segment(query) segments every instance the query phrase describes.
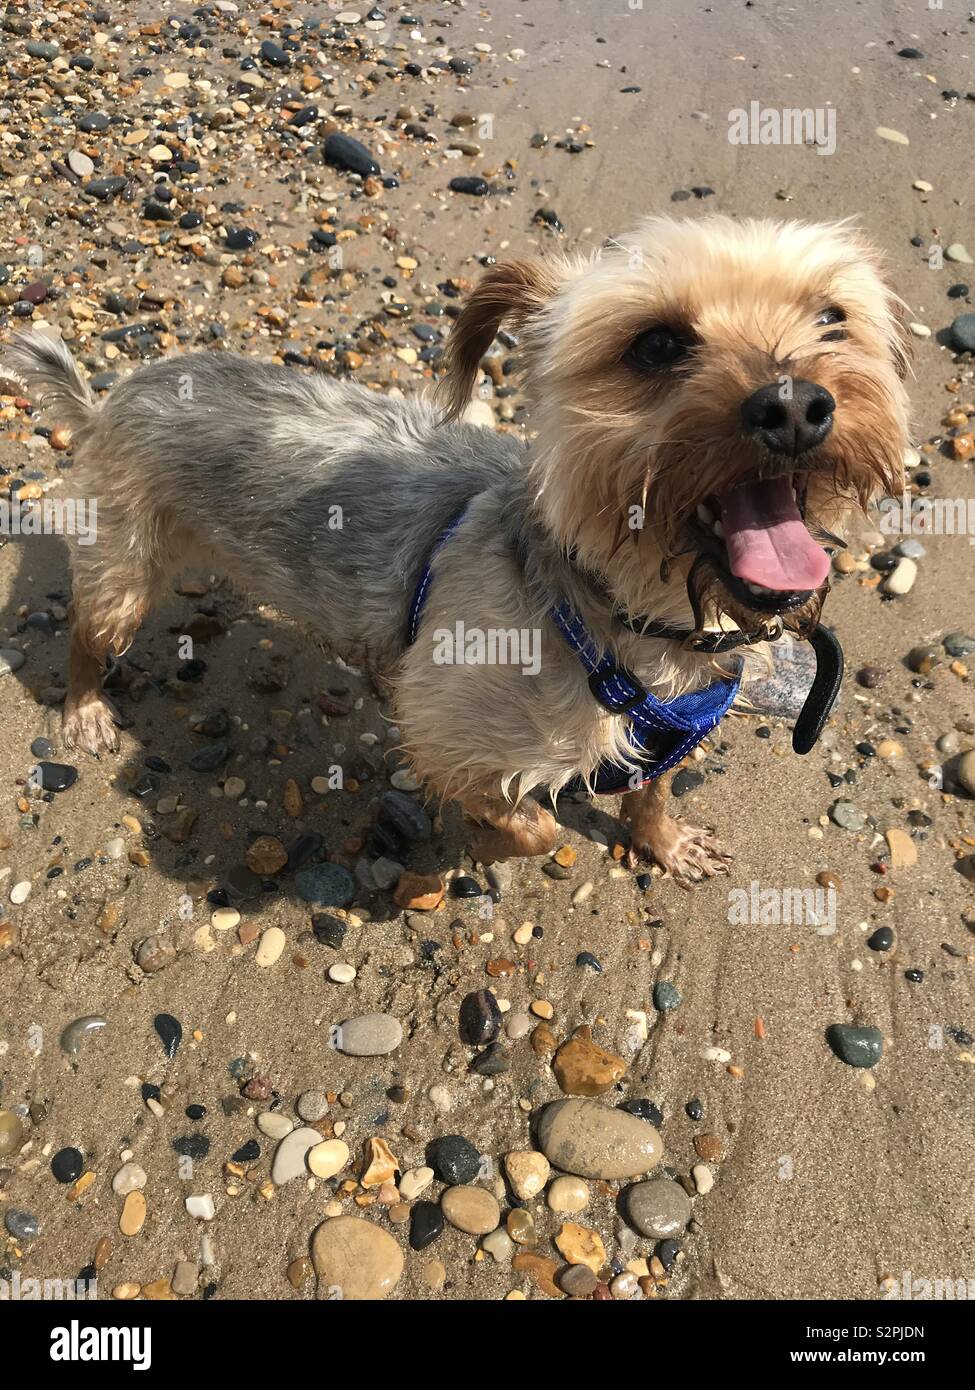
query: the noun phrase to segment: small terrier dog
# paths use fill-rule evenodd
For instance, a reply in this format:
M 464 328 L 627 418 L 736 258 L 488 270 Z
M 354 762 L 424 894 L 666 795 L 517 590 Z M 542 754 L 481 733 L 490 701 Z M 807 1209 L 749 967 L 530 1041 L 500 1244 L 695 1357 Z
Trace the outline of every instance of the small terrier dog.
M 194 561 L 219 566 L 233 581 L 307 625 L 336 653 L 385 681 L 412 766 L 432 795 L 455 799 L 479 828 L 474 850 L 480 860 L 550 851 L 557 821 L 530 791 L 593 784 L 600 766 L 619 768 L 633 855 L 656 861 L 685 886 L 727 869 L 729 860 L 711 833 L 667 816 L 668 760 L 637 757 L 625 698 L 608 707 L 591 668 L 602 658 L 660 706 L 731 681 L 741 655 L 783 627 L 803 637 L 815 628 L 828 587 L 829 545 L 845 514 L 903 486 L 908 344 L 901 303 L 888 284 L 877 255 L 848 224 L 742 222 L 716 216 L 690 222 L 651 217 L 631 236 L 588 259 L 497 264 L 484 273 L 448 338 L 440 404 L 392 400 L 361 387 L 216 352 L 181 356 L 138 369 L 97 403 L 62 343 L 28 334 L 6 351 L 11 370 L 48 397 L 74 433 L 75 475 L 98 501 L 96 544 L 73 547 L 73 615 L 63 741 L 93 753 L 117 747 L 116 716 L 100 685 L 106 660 L 125 651 L 167 578 Z M 531 447 L 461 420 L 485 354 L 505 322 L 515 330 L 533 407 Z M 443 659 L 445 635 L 500 633 L 537 637 L 539 661 Z M 734 657 L 706 637 L 738 633 Z

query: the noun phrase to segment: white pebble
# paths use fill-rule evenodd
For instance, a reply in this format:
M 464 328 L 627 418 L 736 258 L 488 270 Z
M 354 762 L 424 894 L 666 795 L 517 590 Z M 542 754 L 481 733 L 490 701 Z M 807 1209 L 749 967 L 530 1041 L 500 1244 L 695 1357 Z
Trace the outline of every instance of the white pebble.
M 267 928 L 261 937 L 255 958 L 258 967 L 266 968 L 276 963 L 281 956 L 285 947 L 287 938 L 283 930 L 275 926 Z
M 25 902 L 31 891 L 32 885 L 30 881 L 25 880 L 17 883 L 10 891 L 9 900 L 13 905 L 19 905 Z
M 342 962 L 337 962 L 330 966 L 328 970 L 328 978 L 333 982 L 343 984 L 348 984 L 355 980 L 357 973 L 354 967 L 350 964 Z
M 213 1219 L 215 1214 L 215 1206 L 213 1197 L 209 1194 L 186 1197 L 185 1206 L 188 1214 L 203 1221 L 209 1221 Z

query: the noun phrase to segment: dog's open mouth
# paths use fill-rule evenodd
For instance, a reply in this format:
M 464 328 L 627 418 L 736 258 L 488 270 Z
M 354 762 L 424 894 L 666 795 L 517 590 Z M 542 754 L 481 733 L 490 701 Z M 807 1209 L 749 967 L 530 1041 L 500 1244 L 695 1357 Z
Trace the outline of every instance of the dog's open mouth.
M 804 606 L 823 584 L 830 569 L 830 556 L 814 539 L 805 523 L 805 474 L 795 473 L 742 482 L 699 503 L 692 527 L 696 546 L 709 557 L 723 585 L 735 600 L 754 611 L 772 614 L 792 612 Z

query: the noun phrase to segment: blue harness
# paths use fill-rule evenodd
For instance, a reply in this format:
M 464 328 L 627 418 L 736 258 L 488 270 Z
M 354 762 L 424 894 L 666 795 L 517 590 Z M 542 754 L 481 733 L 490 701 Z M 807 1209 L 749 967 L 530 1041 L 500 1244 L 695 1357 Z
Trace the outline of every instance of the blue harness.
M 611 654 L 598 649 L 579 615 L 564 600 L 550 607 L 549 616 L 586 671 L 589 687 L 596 701 L 612 714 L 627 718 L 631 762 L 639 770 L 604 759 L 588 782 L 597 794 L 615 794 L 635 790 L 675 767 L 715 728 L 734 701 L 740 688 L 740 675 L 730 679 L 718 679 L 699 690 L 688 692 L 669 701 L 660 701 L 643 686 L 631 672 L 616 663 Z M 414 645 L 429 590 L 436 555 L 460 523 L 462 512 L 440 534 L 418 581 L 409 610 L 406 645 Z

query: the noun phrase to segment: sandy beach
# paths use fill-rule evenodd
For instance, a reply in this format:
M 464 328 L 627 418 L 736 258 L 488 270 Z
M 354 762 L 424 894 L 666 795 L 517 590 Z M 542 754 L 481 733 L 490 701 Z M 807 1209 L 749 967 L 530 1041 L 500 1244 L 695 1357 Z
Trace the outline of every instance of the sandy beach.
M 716 826 L 735 857 L 730 876 L 688 893 L 655 872 L 636 882 L 612 800 L 567 805 L 556 860 L 473 861 L 457 807 L 430 808 L 431 837 L 407 848 L 406 869 L 442 875 L 447 892 L 436 910 L 402 910 L 370 874 L 370 831 L 391 786 L 419 809 L 422 797 L 397 771 L 396 734 L 364 675 L 335 662 L 282 614 L 207 573 L 190 576 L 150 618 L 110 679 L 126 723 L 119 755 L 69 754 L 58 741 L 69 650 L 67 547 L 58 535 L 6 535 L 0 564 L 0 1280 L 97 1278 L 99 1298 L 312 1300 L 348 1296 L 349 1279 L 390 1300 L 617 1299 L 697 1300 L 884 1299 L 912 1280 L 975 1280 L 975 1012 L 974 533 L 921 534 L 916 579 L 900 597 L 884 591 L 903 533 L 882 531 L 879 514 L 854 524 L 824 613 L 846 650 L 847 678 L 822 741 L 805 759 L 791 752 L 789 719 L 757 712 L 729 717 L 683 774 L 680 814 Z M 185 351 L 231 350 L 409 395 L 431 389 L 452 317 L 489 258 L 595 250 L 646 214 L 855 220 L 881 249 L 912 328 L 913 497 L 967 501 L 974 496 L 975 363 L 950 326 L 973 311 L 975 28 L 962 6 L 697 4 L 684 0 L 344 6 L 272 0 L 208 6 L 110 3 L 51 18 L 11 4 L 0 22 L 7 91 L 0 105 L 0 344 L 28 326 L 62 335 L 99 393 L 142 362 Z M 660 1132 L 660 1212 L 634 1225 L 615 1177 L 569 1173 L 559 1206 L 538 1149 L 541 1107 L 562 1100 L 605 1108 L 613 1144 L 640 1144 L 640 1124 Z M 0 380 L 0 498 L 34 505 L 71 494 L 71 440 L 9 380 Z M 515 347 L 501 340 L 479 399 L 480 420 L 530 442 Z M 399 1040 L 379 1056 L 354 1056 L 333 1047 L 335 1025 L 376 1013 L 401 1025 Z M 761 111 L 810 111 L 815 143 L 736 143 L 729 131 L 761 132 Z M 340 864 L 356 881 L 352 903 L 313 907 L 298 894 L 302 870 Z M 821 892 L 822 921 L 755 920 L 761 892 Z M 870 1068 L 845 1065 L 826 1039 L 832 1025 L 877 1029 L 883 1054 Z M 336 132 L 361 142 L 379 173 L 326 164 L 323 145 Z M 500 1010 L 489 1064 L 463 1023 Z M 38 760 L 68 768 L 61 791 L 31 783 Z M 479 1193 L 456 1219 L 433 1209 L 456 1187 Z M 195 771 L 189 760 L 225 739 L 224 765 Z M 177 638 L 190 632 L 197 663 L 187 669 Z M 417 1250 L 409 1237 L 424 1221 L 438 1233 Z

